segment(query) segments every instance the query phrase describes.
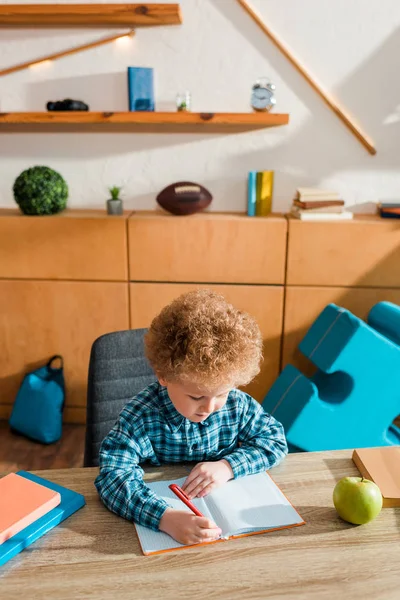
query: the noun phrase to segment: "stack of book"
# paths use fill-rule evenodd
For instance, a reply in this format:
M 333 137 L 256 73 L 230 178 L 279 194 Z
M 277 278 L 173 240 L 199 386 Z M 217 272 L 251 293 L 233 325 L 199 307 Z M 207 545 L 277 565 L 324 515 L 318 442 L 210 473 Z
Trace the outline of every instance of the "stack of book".
M 5 563 L 86 504 L 83 495 L 31 473 L 20 471 L 0 478 L 0 566 Z
M 382 201 L 378 203 L 378 212 L 382 218 L 400 218 L 400 199 L 395 199 L 389 200 Z
M 353 218 L 353 213 L 344 209 L 344 201 L 340 198 L 338 193 L 333 191 L 325 190 L 314 188 L 298 188 L 292 205 L 290 214 L 294 217 L 303 220 L 348 220 Z

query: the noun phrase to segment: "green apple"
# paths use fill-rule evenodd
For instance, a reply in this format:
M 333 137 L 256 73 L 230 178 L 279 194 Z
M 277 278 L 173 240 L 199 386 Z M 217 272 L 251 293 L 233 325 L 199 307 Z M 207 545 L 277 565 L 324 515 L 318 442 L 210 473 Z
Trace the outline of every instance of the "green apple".
M 336 485 L 333 492 L 333 499 L 334 505 L 340 517 L 345 520 L 353 524 L 365 524 L 374 519 L 381 511 L 383 502 L 381 492 L 378 486 L 370 480 L 360 477 L 343 477 Z

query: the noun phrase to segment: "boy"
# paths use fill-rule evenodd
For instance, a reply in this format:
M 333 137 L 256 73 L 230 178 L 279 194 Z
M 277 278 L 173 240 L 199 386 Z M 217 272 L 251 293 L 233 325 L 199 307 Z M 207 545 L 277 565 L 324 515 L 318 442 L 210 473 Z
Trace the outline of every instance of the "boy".
M 110 510 L 127 519 L 167 533 L 182 544 L 193 544 L 218 538 L 221 532 L 213 522 L 184 510 L 173 510 L 143 483 L 143 470 L 139 465 L 147 461 L 154 465 L 192 461 L 196 463 L 182 486 L 189 498 L 201 497 L 231 479 L 266 470 L 277 464 L 287 454 L 287 446 L 282 426 L 251 397 L 235 388 L 250 382 L 258 372 L 262 356 L 262 338 L 256 321 L 249 315 L 236 309 L 221 296 L 209 290 L 198 290 L 181 296 L 164 308 L 152 322 L 145 340 L 147 357 L 158 379 L 132 399 L 122 411 L 115 425 L 101 445 L 99 458 L 100 472 L 94 483 L 104 503 Z

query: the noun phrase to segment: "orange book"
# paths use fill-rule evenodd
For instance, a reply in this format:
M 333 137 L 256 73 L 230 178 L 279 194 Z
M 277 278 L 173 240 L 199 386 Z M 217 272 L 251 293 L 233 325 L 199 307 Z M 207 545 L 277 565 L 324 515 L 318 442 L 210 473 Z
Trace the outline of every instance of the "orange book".
M 354 450 L 352 457 L 362 476 L 374 482 L 380 488 L 383 498 L 383 507 L 393 507 L 400 506 L 400 446 L 384 446 L 386 447 L 366 448 L 358 449 Z
M 11 473 L 0 479 L 0 545 L 15 535 L 41 517 L 60 504 L 61 500 L 60 494 L 46 487 L 13 473 Z

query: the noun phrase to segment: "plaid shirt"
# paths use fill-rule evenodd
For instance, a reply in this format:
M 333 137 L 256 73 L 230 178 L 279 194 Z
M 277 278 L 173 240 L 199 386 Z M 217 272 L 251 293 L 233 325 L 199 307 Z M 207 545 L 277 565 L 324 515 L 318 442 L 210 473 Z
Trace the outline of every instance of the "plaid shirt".
M 139 465 L 145 462 L 158 466 L 167 463 L 214 461 L 224 458 L 230 465 L 235 478 L 269 469 L 278 463 L 287 454 L 287 445 L 282 425 L 264 411 L 256 401 L 244 392 L 235 389 L 230 392 L 225 406 L 200 423 L 194 423 L 182 416 L 174 407 L 165 388 L 157 382 L 147 387 L 130 401 L 122 411 L 116 423 L 101 445 L 99 458 L 100 472 L 94 483 L 104 504 L 113 512 L 131 521 L 158 531 L 159 522 L 168 505 L 165 501 L 156 496 L 143 482 L 144 471 Z

